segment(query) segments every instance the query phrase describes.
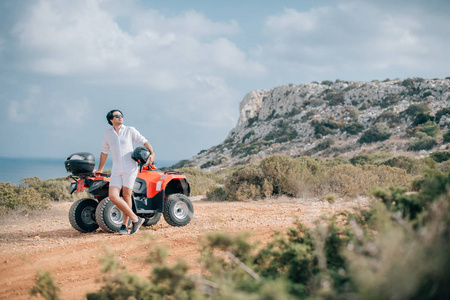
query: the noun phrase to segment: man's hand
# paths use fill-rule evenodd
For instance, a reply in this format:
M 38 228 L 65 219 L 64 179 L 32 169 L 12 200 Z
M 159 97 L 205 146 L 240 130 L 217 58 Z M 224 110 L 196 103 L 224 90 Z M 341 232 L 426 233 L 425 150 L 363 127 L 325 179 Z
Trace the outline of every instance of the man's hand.
M 100 161 L 99 165 L 98 170 L 94 171 L 94 175 L 97 176 L 99 176 L 102 172 L 103 174 L 103 169 L 107 160 L 108 154 L 101 152 L 100 159 Z
M 150 154 L 149 158 L 148 158 L 146 163 L 145 166 L 149 166 L 153 164 L 155 156 L 154 151 L 152 147 L 149 142 L 146 142 L 144 145 L 145 148 L 149 150 Z
M 149 166 L 153 164 L 155 155 L 152 153 L 148 158 L 146 163 L 145 166 Z

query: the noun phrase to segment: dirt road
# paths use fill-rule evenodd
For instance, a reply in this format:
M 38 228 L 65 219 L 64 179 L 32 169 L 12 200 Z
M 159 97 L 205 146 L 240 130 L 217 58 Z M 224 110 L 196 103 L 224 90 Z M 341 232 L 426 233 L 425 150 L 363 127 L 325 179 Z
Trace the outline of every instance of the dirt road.
M 332 204 L 312 199 L 303 199 L 279 198 L 261 201 L 237 202 L 211 202 L 195 197 L 193 201 L 195 218 L 188 226 L 180 228 L 171 227 L 162 219 L 155 227 L 141 229 L 136 235 L 127 236 L 105 233 L 100 230 L 87 234 L 79 233 L 71 227 L 67 215 L 72 202 L 53 203 L 50 210 L 35 212 L 28 215 L 15 215 L 4 217 L 0 222 L 0 299 L 37 299 L 29 296 L 29 290 L 34 286 L 37 270 L 50 271 L 61 291 L 61 298 L 66 299 L 85 299 L 86 293 L 97 291 L 101 285 L 98 281 L 102 276 L 99 258 L 105 255 L 106 248 L 114 252 L 117 258 L 126 265 L 127 269 L 144 277 L 149 274 L 149 267 L 135 259 L 146 256 L 151 245 L 156 243 L 166 246 L 169 252 L 169 263 L 181 258 L 187 261 L 195 274 L 201 272 L 197 260 L 199 256 L 197 239 L 207 232 L 224 230 L 232 233 L 244 231 L 252 233 L 252 240 L 259 241 L 264 244 L 270 241 L 275 230 L 283 230 L 291 226 L 296 217 L 307 225 L 312 225 L 321 214 L 330 216 L 335 212 L 367 205 L 368 199 L 339 200 Z

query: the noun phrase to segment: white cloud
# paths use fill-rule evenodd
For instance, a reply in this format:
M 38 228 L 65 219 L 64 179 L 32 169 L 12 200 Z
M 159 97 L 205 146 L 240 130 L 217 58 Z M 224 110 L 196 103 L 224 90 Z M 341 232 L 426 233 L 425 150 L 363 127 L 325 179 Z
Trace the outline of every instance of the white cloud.
M 15 99 L 8 102 L 8 118 L 11 122 L 19 124 L 22 123 L 31 123 L 39 127 L 54 130 L 65 130 L 71 127 L 81 124 L 89 119 L 89 112 L 90 102 L 87 98 L 69 99 L 62 99 L 54 95 L 51 96 L 39 86 L 30 86 L 27 89 L 25 98 L 20 100 Z
M 76 76 L 91 75 L 101 77 L 103 82 L 109 80 L 116 83 L 136 84 L 158 89 L 191 88 L 195 85 L 195 81 L 191 80 L 192 76 L 210 76 L 217 73 L 232 74 L 239 76 L 256 76 L 265 70 L 262 65 L 248 59 L 247 55 L 226 37 L 240 33 L 240 29 L 235 20 L 223 23 L 211 21 L 201 14 L 194 11 L 188 11 L 181 15 L 169 18 L 153 10 L 143 10 L 136 7 L 127 12 L 131 15 L 119 15 L 118 9 L 106 9 L 110 2 L 104 1 L 61 1 L 39 0 L 12 30 L 20 42 L 21 49 L 28 55 L 24 55 L 25 67 L 30 67 L 34 72 L 51 74 Z M 122 16 L 128 20 L 129 28 L 125 29 L 121 28 L 119 23 Z
M 130 54 L 129 50 L 131 39 L 128 35 L 121 31 L 117 24 L 113 22 L 110 15 L 99 8 L 97 1 L 46 1 L 42 0 L 33 5 L 30 10 L 14 28 L 13 33 L 18 36 L 21 48 L 29 55 L 30 59 L 24 61 L 30 64 L 32 70 L 40 73 L 61 74 L 103 72 L 112 65 L 127 67 L 136 65 L 136 59 Z
M 438 34 L 443 26 L 450 28 L 450 19 L 446 19 L 429 14 L 424 14 L 420 4 L 410 3 L 398 6 L 384 2 L 380 4 L 374 1 L 347 1 L 343 0 L 332 6 L 326 6 L 313 8 L 307 11 L 299 11 L 295 9 L 285 9 L 283 13 L 271 16 L 266 19 L 264 30 L 267 40 L 258 54 L 260 60 L 268 61 L 275 68 L 279 64 L 287 71 L 301 68 L 306 72 L 319 72 L 335 74 L 344 74 L 350 70 L 355 73 L 369 73 L 382 70 L 396 74 L 398 69 L 415 70 L 419 73 L 430 68 L 431 65 L 442 72 L 443 47 L 450 48 L 450 42 L 442 37 L 442 33 Z
M 278 34 L 283 33 L 292 34 L 292 29 L 299 33 L 309 32 L 317 28 L 321 20 L 319 19 L 320 15 L 325 15 L 329 9 L 321 7 L 321 8 L 312 10 L 311 12 L 299 12 L 296 10 L 287 8 L 282 15 L 269 16 L 266 21 L 266 32 L 276 38 Z M 283 39 L 284 37 L 282 34 L 281 36 Z
M 224 23 L 212 21 L 201 14 L 193 10 L 185 12 L 180 15 L 172 17 L 167 17 L 155 10 L 146 10 L 142 11 L 137 8 L 132 12 L 133 16 L 130 20 L 131 26 L 133 32 L 140 32 L 143 30 L 154 30 L 161 33 L 176 33 L 183 36 L 193 37 L 196 39 L 201 39 L 219 36 L 232 36 L 238 34 L 241 30 L 237 22 L 233 20 Z
M 30 120 L 34 114 L 39 115 L 40 111 L 38 111 L 39 105 L 38 106 L 39 101 L 39 97 L 41 93 L 41 87 L 37 86 L 30 86 L 28 90 L 26 99 L 22 100 L 23 101 L 17 100 L 13 100 L 9 101 L 8 112 L 8 117 L 10 121 L 17 123 L 23 123 Z

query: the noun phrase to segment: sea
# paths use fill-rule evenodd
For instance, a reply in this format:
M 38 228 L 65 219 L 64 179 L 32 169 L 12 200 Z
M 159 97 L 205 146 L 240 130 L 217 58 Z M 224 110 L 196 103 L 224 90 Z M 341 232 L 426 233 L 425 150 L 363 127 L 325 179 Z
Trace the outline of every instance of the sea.
M 30 159 L 0 157 L 0 182 L 7 182 L 18 185 L 21 179 L 31 177 L 37 177 L 43 180 L 59 178 L 63 178 L 71 175 L 66 170 L 64 164 L 65 158 L 28 158 Z M 178 160 L 157 160 L 156 165 L 158 168 L 169 167 L 178 162 Z M 113 163 L 108 159 L 104 169 L 105 170 L 111 169 Z

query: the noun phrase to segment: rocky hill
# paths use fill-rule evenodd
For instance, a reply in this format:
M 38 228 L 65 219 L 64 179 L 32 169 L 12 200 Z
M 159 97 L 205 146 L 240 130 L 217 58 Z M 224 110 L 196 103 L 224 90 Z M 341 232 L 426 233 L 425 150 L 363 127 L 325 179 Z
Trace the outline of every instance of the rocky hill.
M 305 155 L 326 157 L 331 156 L 351 157 L 364 152 L 383 151 L 395 152 L 409 155 L 426 154 L 426 152 L 446 149 L 450 134 L 445 135 L 450 125 L 450 76 L 445 79 L 434 79 L 430 80 L 419 78 L 365 82 L 327 81 L 296 85 L 292 84 L 267 90 L 252 91 L 245 96 L 240 105 L 240 117 L 236 126 L 221 144 L 201 152 L 189 160 L 180 162 L 177 166 L 192 166 L 204 169 L 213 169 L 247 163 L 277 153 L 295 156 Z

